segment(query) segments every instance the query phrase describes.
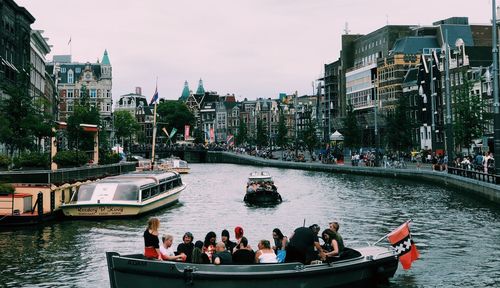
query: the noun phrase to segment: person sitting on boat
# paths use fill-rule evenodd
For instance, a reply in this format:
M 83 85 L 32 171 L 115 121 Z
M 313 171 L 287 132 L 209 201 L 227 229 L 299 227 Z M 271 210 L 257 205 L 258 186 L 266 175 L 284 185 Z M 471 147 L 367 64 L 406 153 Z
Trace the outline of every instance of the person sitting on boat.
M 216 240 L 216 236 L 215 232 L 211 231 L 206 235 L 203 247 L 203 253 L 205 253 L 209 258 L 210 262 L 214 261 L 213 260 L 212 256 L 215 251 Z
M 322 239 L 324 240 L 324 244 L 322 246 L 323 249 L 327 258 L 327 262 L 331 262 L 335 260 L 340 255 L 344 248 L 342 243 L 342 246 L 337 242 L 336 237 L 336 232 L 330 229 L 325 229 L 322 233 Z
M 339 223 L 335 221 L 331 221 L 329 224 L 330 229 L 334 231 L 335 233 L 335 239 L 337 242 L 339 247 L 340 253 L 341 254 L 342 254 L 345 246 L 344 245 L 343 239 L 338 231 L 339 229 Z
M 194 246 L 191 257 L 191 262 L 197 264 L 210 264 L 210 260 L 207 254 L 205 253 L 203 253 L 203 242 L 201 241 L 196 241 L 196 242 L 194 245 Z
M 274 229 L 273 230 L 273 234 L 274 245 L 272 248 L 275 252 L 277 256 L 278 260 L 279 263 L 284 262 L 286 254 L 286 250 L 285 250 L 288 243 L 288 237 L 284 236 L 280 229 L 276 228 Z
M 173 236 L 169 234 L 165 234 L 162 238 L 163 243 L 160 247 L 160 252 L 163 260 L 174 261 L 185 261 L 187 257 L 185 254 L 183 254 L 175 255 L 172 245 L 173 243 Z
M 145 244 L 145 248 L 144 255 L 146 258 L 162 260 L 160 249 L 158 234 L 158 231 L 160 224 L 159 220 L 156 218 L 151 218 L 148 222 L 148 226 L 143 235 Z
M 236 245 L 237 243 L 236 249 L 240 249 L 238 247 L 243 236 L 244 236 L 244 232 L 242 227 L 238 226 L 236 228 L 235 226 L 234 232 L 235 230 Z
M 221 234 L 221 240 L 225 245 L 226 249 L 232 254 L 234 249 L 235 248 L 237 244 L 236 243 L 231 241 L 230 239 L 230 235 L 228 231 L 229 230 L 224 229 Z
M 236 264 L 253 264 L 255 261 L 255 253 L 252 249 L 248 244 L 248 241 L 246 237 L 242 237 L 239 245 L 238 246 L 238 250 L 236 250 L 233 254 L 233 263 Z
M 217 253 L 213 254 L 213 264 L 217 265 L 224 264 L 232 264 L 232 257 L 231 253 L 227 250 L 225 244 L 222 242 L 218 242 L 215 248 Z
M 257 191 L 258 187 L 256 183 L 254 182 L 249 182 L 249 184 L 247 186 L 247 193 L 253 193 Z
M 300 227 L 296 229 L 290 238 L 290 242 L 286 248 L 286 255 L 285 262 L 289 263 L 292 262 L 300 262 L 305 264 L 309 264 L 312 259 L 307 256 L 309 250 L 316 248 L 319 253 L 321 259 L 326 259 L 325 254 L 319 243 L 318 235 L 317 237 L 315 230 L 313 232 L 314 225 L 307 227 Z
M 194 238 L 192 233 L 190 232 L 186 232 L 183 236 L 183 242 L 178 245 L 177 248 L 177 253 L 180 254 L 185 254 L 186 256 L 186 262 L 191 262 L 191 257 L 194 246 L 193 240 Z
M 260 240 L 258 244 L 258 246 L 259 250 L 256 252 L 255 257 L 255 263 L 278 263 L 278 260 L 276 255 L 274 251 L 271 247 L 270 242 L 267 240 Z

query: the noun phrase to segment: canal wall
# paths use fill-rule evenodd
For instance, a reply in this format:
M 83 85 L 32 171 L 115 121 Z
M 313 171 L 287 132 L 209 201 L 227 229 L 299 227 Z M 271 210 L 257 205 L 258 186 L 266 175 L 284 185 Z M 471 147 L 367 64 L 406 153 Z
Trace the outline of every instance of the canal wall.
M 466 194 L 473 195 L 477 195 L 495 203 L 500 204 L 500 185 L 498 185 L 464 177 L 436 171 L 420 169 L 399 169 L 376 167 L 352 166 L 346 165 L 324 164 L 317 162 L 289 162 L 277 160 L 265 159 L 252 156 L 227 152 L 220 152 L 207 152 L 206 159 L 206 163 L 226 163 L 272 167 L 290 169 L 295 169 L 337 173 L 352 174 L 381 177 L 400 179 L 408 179 L 416 182 L 421 181 L 427 183 L 431 182 L 444 187 L 452 188 Z

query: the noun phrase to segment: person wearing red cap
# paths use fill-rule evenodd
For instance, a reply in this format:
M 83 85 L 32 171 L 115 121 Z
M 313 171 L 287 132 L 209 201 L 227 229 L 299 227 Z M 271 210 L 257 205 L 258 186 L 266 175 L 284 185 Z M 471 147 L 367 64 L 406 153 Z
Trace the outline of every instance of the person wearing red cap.
M 242 237 L 244 236 L 244 232 L 242 227 L 238 226 L 237 227 L 236 226 L 234 230 L 235 232 L 235 237 L 237 246 L 236 247 L 238 248 Z

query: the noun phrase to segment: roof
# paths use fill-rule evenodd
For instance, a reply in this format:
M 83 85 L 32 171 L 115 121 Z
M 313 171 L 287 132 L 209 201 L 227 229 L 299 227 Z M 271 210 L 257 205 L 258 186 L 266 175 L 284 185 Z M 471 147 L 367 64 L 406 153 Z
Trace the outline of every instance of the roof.
M 461 38 L 464 42 L 466 46 L 474 46 L 474 41 L 472 35 L 471 27 L 468 25 L 456 25 L 444 24 L 440 26 L 441 35 L 441 39 L 446 40 L 446 36 L 447 36 L 448 41 L 446 41 L 452 45 L 455 43 L 458 38 Z M 447 31 L 448 35 L 446 35 Z
M 199 81 L 198 87 L 196 93 L 197 94 L 204 94 L 205 92 L 205 90 L 203 86 L 203 82 L 201 78 Z
M 407 72 L 404 77 L 403 86 L 405 87 L 415 85 L 417 82 L 419 68 L 410 68 Z
M 439 45 L 435 36 L 425 36 L 421 37 L 415 36 L 409 36 L 411 37 L 406 37 L 398 39 L 395 43 L 392 50 L 392 54 L 420 54 L 424 48 L 439 48 Z
M 186 101 L 188 98 L 190 94 L 188 83 L 188 81 L 185 81 L 183 90 L 180 98 L 178 99 L 181 101 Z
M 101 63 L 103 65 L 111 65 L 109 59 L 107 50 L 105 50 L 104 53 Z

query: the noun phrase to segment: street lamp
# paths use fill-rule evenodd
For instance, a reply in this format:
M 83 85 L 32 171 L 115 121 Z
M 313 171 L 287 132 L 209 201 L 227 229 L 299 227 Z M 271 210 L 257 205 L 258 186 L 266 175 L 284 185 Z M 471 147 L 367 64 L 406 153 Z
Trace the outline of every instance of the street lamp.
M 380 137 L 378 131 L 378 107 L 379 103 L 378 98 L 378 90 L 377 92 L 378 86 L 378 81 L 379 80 L 375 79 L 371 82 L 373 83 L 374 103 L 374 126 L 375 146 L 375 166 L 378 167 L 379 165 L 379 155 Z
M 492 0 L 492 23 L 493 27 L 492 32 L 492 43 L 493 65 L 492 73 L 493 83 L 493 91 L 494 101 L 493 105 L 494 109 L 494 146 L 495 168 L 495 173 L 500 170 L 500 115 L 498 83 L 498 48 L 497 37 L 498 33 L 497 28 L 496 5 L 496 0 Z

